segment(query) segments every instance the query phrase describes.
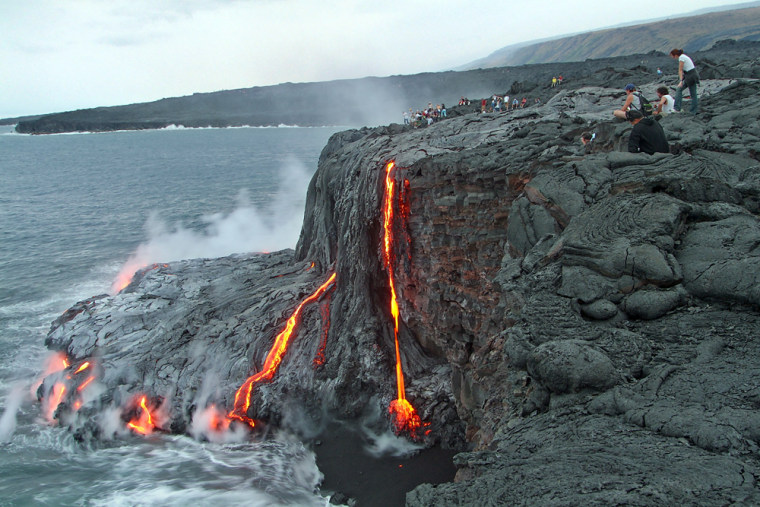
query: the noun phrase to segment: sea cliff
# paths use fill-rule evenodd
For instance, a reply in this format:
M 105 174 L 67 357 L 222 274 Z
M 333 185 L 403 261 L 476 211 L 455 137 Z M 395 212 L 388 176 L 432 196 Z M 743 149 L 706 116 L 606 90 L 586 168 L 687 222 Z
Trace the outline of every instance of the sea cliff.
M 661 119 L 673 153 L 652 155 L 623 153 L 631 125 L 613 120 L 611 111 L 623 103 L 620 88 L 632 79 L 652 98 L 656 78 L 639 66 L 611 69 L 555 92 L 544 103 L 505 113 L 481 113 L 466 109 L 425 129 L 396 125 L 335 133 L 324 149 L 309 188 L 301 236 L 295 250 L 177 262 L 144 268 L 122 292 L 78 303 L 53 323 L 46 344 L 65 353 L 73 367 L 92 359 L 99 391 L 78 407 L 77 388 L 86 381 L 75 376 L 54 415 L 82 440 L 111 437 L 100 417 L 106 407 L 124 407 L 139 393 L 146 393 L 161 414 L 160 429 L 212 438 L 195 417 L 212 404 L 229 410 L 236 406 L 235 392 L 270 357 L 272 342 L 298 307 L 298 326 L 273 378 L 255 385 L 245 415 L 263 424 L 297 429 L 307 419 L 317 427 L 327 419 L 372 421 L 378 427 L 391 427 L 387 407 L 399 396 L 391 292 L 397 295 L 399 310 L 398 344 L 408 398 L 424 424 L 414 435 L 425 444 L 457 449 L 455 482 L 417 487 L 406 496 L 408 505 L 640 505 L 758 503 L 760 396 L 760 290 L 760 161 L 760 82 L 750 78 L 758 62 L 728 52 L 704 67 L 700 115 L 674 114 Z M 386 214 L 388 180 L 396 184 L 389 232 Z M 50 376 L 38 391 L 43 401 L 52 397 L 55 379 Z M 299 306 L 335 273 L 335 280 L 307 306 Z M 583 130 L 597 134 L 589 151 L 578 143 Z M 390 236 L 391 261 L 384 258 Z

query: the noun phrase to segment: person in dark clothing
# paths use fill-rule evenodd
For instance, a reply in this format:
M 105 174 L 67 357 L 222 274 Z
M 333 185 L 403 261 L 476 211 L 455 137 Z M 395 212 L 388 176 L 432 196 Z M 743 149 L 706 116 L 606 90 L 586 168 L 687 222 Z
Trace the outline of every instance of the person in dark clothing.
M 583 132 L 580 139 L 583 146 L 583 150 L 584 154 L 588 154 L 592 153 L 593 147 L 594 147 L 593 142 L 596 136 L 596 133 L 587 132 Z
M 626 111 L 626 118 L 633 126 L 628 144 L 628 151 L 634 153 L 643 152 L 651 155 L 656 152 L 665 153 L 670 152 L 668 143 L 664 132 L 660 124 L 651 117 L 644 117 L 640 111 L 634 110 Z

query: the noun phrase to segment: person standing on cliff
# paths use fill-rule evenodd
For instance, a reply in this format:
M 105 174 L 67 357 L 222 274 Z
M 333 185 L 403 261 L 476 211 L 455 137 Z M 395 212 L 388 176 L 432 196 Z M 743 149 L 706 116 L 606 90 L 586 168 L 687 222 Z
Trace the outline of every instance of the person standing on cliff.
M 697 84 L 701 81 L 691 58 L 684 54 L 682 49 L 673 49 L 670 53 L 671 57 L 678 60 L 678 66 L 679 82 L 676 90 L 674 107 L 676 111 L 681 111 L 681 105 L 683 93 L 683 88 L 688 87 L 691 98 L 691 102 L 690 113 L 697 114 L 698 110 Z
M 660 124 L 651 117 L 644 117 L 643 113 L 637 110 L 631 110 L 626 112 L 626 120 L 630 122 L 633 126 L 628 143 L 628 151 L 632 153 L 637 153 L 641 152 L 651 154 L 658 153 L 669 153 L 670 149 L 664 132 Z

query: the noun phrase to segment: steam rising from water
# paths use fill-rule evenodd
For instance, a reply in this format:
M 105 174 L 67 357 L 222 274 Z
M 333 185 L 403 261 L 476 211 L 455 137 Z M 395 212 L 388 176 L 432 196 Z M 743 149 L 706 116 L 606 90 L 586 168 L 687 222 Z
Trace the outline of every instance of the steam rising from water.
M 13 434 L 16 428 L 16 414 L 24 398 L 25 390 L 22 385 L 17 385 L 12 389 L 5 402 L 6 406 L 3 414 L 0 418 L 0 443 L 7 442 Z
M 366 452 L 370 455 L 376 458 L 385 456 L 402 457 L 407 457 L 422 449 L 422 445 L 416 444 L 402 437 L 396 435 L 389 431 L 379 434 L 374 433 L 365 429 L 365 434 L 371 443 L 365 447 Z
M 179 223 L 171 226 L 162 220 L 156 211 L 148 217 L 146 225 L 149 240 L 139 245 L 121 269 L 111 289 L 114 294 L 126 286 L 134 273 L 138 270 L 153 263 L 198 258 L 215 258 L 237 253 L 274 251 L 294 247 L 298 239 L 302 223 L 306 192 L 311 175 L 302 164 L 293 158 L 281 171 L 277 189 L 269 205 L 264 208 L 258 208 L 252 204 L 247 189 L 241 189 L 236 197 L 236 208 L 228 214 L 219 213 L 203 216 L 204 228 L 199 231 L 190 229 Z

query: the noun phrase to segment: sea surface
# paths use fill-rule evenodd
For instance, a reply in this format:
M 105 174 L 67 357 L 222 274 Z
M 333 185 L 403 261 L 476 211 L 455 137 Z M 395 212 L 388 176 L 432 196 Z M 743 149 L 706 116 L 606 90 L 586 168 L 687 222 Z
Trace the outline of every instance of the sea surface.
M 216 257 L 239 252 L 268 251 L 295 246 L 302 221 L 306 189 L 323 146 L 338 128 L 272 128 L 186 129 L 36 136 L 12 134 L 10 127 L 0 127 L 0 424 L 0 505 L 269 505 L 326 505 L 326 500 L 315 488 L 321 477 L 313 454 L 296 440 L 285 436 L 263 442 L 216 444 L 176 435 L 129 436 L 94 446 L 82 446 L 67 431 L 45 422 L 32 391 L 48 355 L 43 343 L 51 321 L 76 302 L 98 294 L 113 292 L 119 273 L 133 265 L 200 257 Z

